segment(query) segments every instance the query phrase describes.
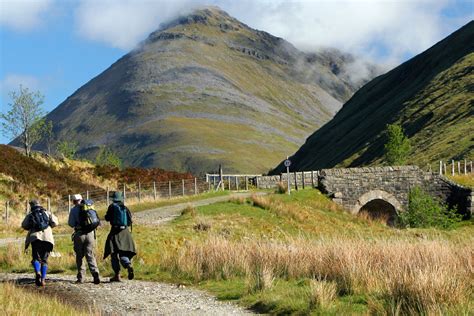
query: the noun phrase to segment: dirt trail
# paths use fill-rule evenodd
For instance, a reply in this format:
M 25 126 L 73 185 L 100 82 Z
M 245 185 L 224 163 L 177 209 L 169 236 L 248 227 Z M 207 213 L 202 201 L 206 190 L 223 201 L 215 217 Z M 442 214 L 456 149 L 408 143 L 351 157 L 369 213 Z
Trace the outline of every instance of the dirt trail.
M 0 273 L 0 282 L 10 281 L 25 289 L 43 292 L 47 295 L 54 295 L 77 308 L 88 311 L 95 309 L 106 315 L 251 315 L 251 312 L 227 302 L 220 302 L 205 292 L 163 283 L 140 281 L 135 280 L 131 281 L 127 280 L 119 283 L 111 283 L 106 281 L 96 286 L 91 281 L 81 284 L 74 284 L 75 277 L 64 275 L 49 275 L 47 287 L 38 289 L 35 285 L 31 274 L 10 274 Z
M 126 280 L 120 283 L 111 283 L 104 279 L 100 285 L 94 285 L 91 281 L 81 284 L 74 284 L 75 276 L 49 274 L 47 286 L 40 289 L 36 288 L 32 274 L 0 273 L 0 282 L 11 281 L 30 290 L 41 291 L 46 294 L 58 296 L 66 302 L 81 309 L 95 309 L 106 315 L 249 315 L 253 313 L 228 302 L 219 302 L 212 296 L 202 291 L 164 283 L 140 281 L 136 280 L 130 281 Z M 182 210 L 190 205 L 197 207 L 227 201 L 234 197 L 240 197 L 245 198 L 250 197 L 253 193 L 237 193 L 230 196 L 224 196 L 167 206 L 140 212 L 134 213 L 134 222 L 143 225 L 158 225 L 171 220 L 179 216 Z M 6 238 L 0 240 L 0 247 L 12 242 L 23 242 L 24 238 Z M 266 193 L 256 193 L 260 195 Z

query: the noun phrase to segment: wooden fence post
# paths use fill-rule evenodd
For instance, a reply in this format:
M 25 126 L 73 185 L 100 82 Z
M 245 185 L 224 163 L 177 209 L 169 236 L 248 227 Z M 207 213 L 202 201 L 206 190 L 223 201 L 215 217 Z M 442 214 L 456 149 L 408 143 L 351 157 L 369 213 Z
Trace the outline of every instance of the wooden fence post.
M 248 178 L 249 177 L 245 176 L 245 190 L 248 191 Z
M 305 175 L 304 171 L 301 172 L 302 176 L 302 189 L 305 189 Z
M 68 214 L 70 212 L 71 208 L 71 195 L 68 195 Z
M 5 220 L 6 224 L 8 224 L 9 218 L 9 202 L 8 199 L 5 203 Z
M 139 180 L 138 185 L 138 199 L 140 203 L 141 201 L 141 183 Z
M 461 164 L 459 160 L 458 162 L 458 173 L 460 176 L 461 172 Z
M 215 191 L 216 187 L 216 178 L 217 177 L 213 176 L 213 188 Z
M 470 161 L 470 172 L 473 173 L 473 168 L 472 161 Z
M 168 185 L 169 183 L 169 198 L 171 199 L 172 194 L 171 185 L 171 181 L 169 181 Z
M 314 171 L 311 171 L 311 178 L 312 188 L 314 189 L 315 188 L 314 177 Z
M 455 173 L 455 164 L 453 159 L 452 161 L 452 174 L 454 177 Z
M 236 176 L 236 190 L 239 191 L 239 185 L 238 176 Z
M 186 180 L 182 179 L 182 196 L 185 196 L 185 181 Z
M 110 194 L 109 188 L 107 185 L 106 192 L 106 201 L 107 207 L 110 203 L 110 202 L 109 198 Z
M 447 164 L 445 163 L 443 164 L 444 168 L 444 173 L 442 174 L 447 175 Z
M 89 199 L 89 192 L 87 189 L 86 194 L 86 199 Z
M 228 188 L 230 192 L 231 189 L 231 176 L 228 176 Z
M 464 160 L 464 173 L 466 176 L 467 172 L 467 162 L 465 158 Z
M 440 160 L 439 163 L 439 174 L 442 175 L 443 173 L 443 167 L 442 160 Z
M 258 178 L 260 177 L 256 176 L 256 188 L 259 189 L 259 182 Z
M 47 197 L 47 209 L 50 213 L 51 211 L 51 202 L 50 197 Z
M 197 195 L 198 191 L 197 193 L 197 179 L 195 176 L 194 181 L 194 195 Z
M 156 184 L 155 180 L 154 182 L 153 180 L 153 194 L 155 202 L 157 198 Z
M 297 173 L 295 170 L 294 174 L 295 188 L 296 191 L 298 191 L 297 177 Z

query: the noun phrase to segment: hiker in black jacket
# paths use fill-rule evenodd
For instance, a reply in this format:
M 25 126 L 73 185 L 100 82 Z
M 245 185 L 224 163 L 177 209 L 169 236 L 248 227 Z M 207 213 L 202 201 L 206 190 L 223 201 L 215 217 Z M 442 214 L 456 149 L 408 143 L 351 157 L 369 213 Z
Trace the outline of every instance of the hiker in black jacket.
M 134 278 L 134 271 L 130 260 L 136 255 L 136 251 L 135 244 L 129 229 L 132 224 L 132 220 L 131 213 L 127 207 L 123 204 L 123 197 L 121 192 L 115 192 L 113 196 L 113 203 L 108 208 L 105 218 L 111 225 L 111 229 L 106 241 L 104 252 L 104 259 L 111 255 L 111 262 L 115 275 L 109 280 L 112 282 L 120 282 L 120 264 L 126 269 L 128 270 L 128 279 L 131 280 Z

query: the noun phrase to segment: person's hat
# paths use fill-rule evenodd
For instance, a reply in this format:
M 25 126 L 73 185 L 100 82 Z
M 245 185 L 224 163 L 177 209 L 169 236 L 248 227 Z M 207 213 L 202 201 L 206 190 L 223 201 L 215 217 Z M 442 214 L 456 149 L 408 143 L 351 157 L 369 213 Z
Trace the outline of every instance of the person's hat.
M 84 200 L 82 201 L 83 203 L 84 204 L 88 206 L 92 206 L 93 204 L 93 200 L 89 199 Z
M 30 200 L 29 204 L 31 207 L 38 206 L 39 204 L 38 200 L 32 199 L 34 200 Z
M 72 200 L 75 201 L 81 200 L 83 199 L 81 194 L 75 194 L 72 196 Z
M 118 191 L 117 191 L 113 194 L 112 198 L 114 202 L 121 202 L 123 201 L 123 197 L 122 192 Z

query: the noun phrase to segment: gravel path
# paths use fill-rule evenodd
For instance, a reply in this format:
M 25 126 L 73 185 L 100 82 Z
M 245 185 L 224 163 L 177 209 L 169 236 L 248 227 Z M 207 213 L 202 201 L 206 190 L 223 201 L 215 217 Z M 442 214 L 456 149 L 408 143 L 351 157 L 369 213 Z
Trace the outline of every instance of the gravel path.
M 268 193 L 262 192 L 257 192 L 253 193 L 247 192 L 243 192 L 241 193 L 233 193 L 235 194 L 206 199 L 171 205 L 134 213 L 133 216 L 134 223 L 145 225 L 155 225 L 172 220 L 180 215 L 182 210 L 189 206 L 197 207 L 207 205 L 228 201 L 233 198 L 247 198 L 253 195 L 264 195 Z
M 99 286 L 92 283 L 74 284 L 75 276 L 49 274 L 47 286 L 38 290 L 50 295 L 55 295 L 72 305 L 81 309 L 94 307 L 104 315 L 252 315 L 251 311 L 246 310 L 231 303 L 218 301 L 212 296 L 205 292 L 189 288 L 164 283 L 126 280 L 120 283 L 111 283 L 105 280 Z M 246 198 L 254 194 L 262 195 L 267 194 L 262 192 L 256 193 L 249 193 L 236 193 L 232 195 L 212 198 L 162 207 L 145 211 L 134 213 L 134 222 L 143 225 L 158 225 L 173 219 L 180 215 L 181 211 L 190 205 L 196 207 L 227 201 L 233 198 Z M 37 291 L 32 274 L 26 274 L 0 273 L 0 282 L 12 281 L 22 287 Z M 0 240 L 0 247 L 12 242 L 23 242 L 25 238 L 6 238 Z
M 11 281 L 21 287 L 29 290 L 40 291 L 48 295 L 55 295 L 70 304 L 80 309 L 87 309 L 94 308 L 105 315 L 251 315 L 251 312 L 228 302 L 221 302 L 203 291 L 163 283 L 139 281 L 124 281 L 120 283 L 112 283 L 105 281 L 98 285 L 92 283 L 74 284 L 75 276 L 57 275 L 49 274 L 45 288 L 36 288 L 32 274 L 12 274 L 0 273 L 0 282 Z

